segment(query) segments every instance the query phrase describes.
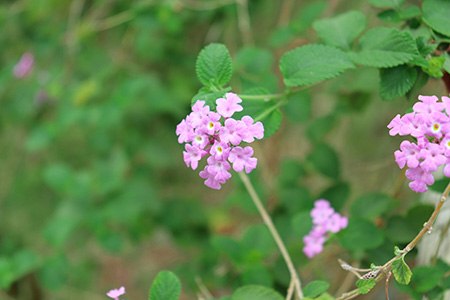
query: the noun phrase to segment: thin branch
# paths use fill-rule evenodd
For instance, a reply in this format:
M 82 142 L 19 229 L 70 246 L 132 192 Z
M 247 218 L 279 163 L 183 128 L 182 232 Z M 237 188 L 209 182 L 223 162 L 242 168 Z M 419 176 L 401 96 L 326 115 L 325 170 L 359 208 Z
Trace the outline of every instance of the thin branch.
M 381 280 L 381 279 L 385 274 L 389 274 L 393 262 L 403 257 L 416 247 L 416 246 L 426 233 L 431 231 L 434 223 L 441 209 L 449 195 L 450 191 L 450 182 L 446 187 L 439 200 L 433 212 L 428 220 L 420 231 L 408 245 L 396 255 L 382 266 L 377 269 L 384 272 L 380 272 L 375 279 L 377 281 Z M 352 299 L 358 295 L 358 289 L 355 289 L 347 293 L 342 294 L 340 297 L 336 298 L 336 300 L 345 300 Z
M 235 3 L 235 0 L 228 0 L 210 1 L 206 2 L 190 0 L 185 0 L 177 3 L 177 4 L 188 9 L 195 10 L 201 10 L 199 11 L 206 10 L 214 10 L 225 6 L 230 5 Z
M 279 234 L 274 225 L 270 216 L 264 207 L 249 178 L 245 173 L 239 171 L 239 175 L 256 207 L 262 218 L 264 222 L 268 228 L 275 242 L 278 247 L 287 266 L 290 273 L 291 278 L 294 282 L 295 288 L 299 299 L 303 299 L 303 292 L 301 286 L 301 282 L 293 263 L 289 254 Z

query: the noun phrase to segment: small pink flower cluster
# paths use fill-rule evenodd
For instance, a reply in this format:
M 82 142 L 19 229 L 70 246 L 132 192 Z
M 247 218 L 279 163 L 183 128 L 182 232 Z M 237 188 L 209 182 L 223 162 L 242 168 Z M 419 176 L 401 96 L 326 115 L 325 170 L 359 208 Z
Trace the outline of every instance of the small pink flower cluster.
M 311 258 L 323 251 L 323 246 L 327 238 L 328 232 L 336 233 L 348 226 L 348 219 L 345 217 L 334 211 L 327 200 L 320 199 L 315 202 L 314 207 L 311 212 L 311 216 L 313 221 L 313 227 L 309 234 L 303 238 L 304 244 L 303 251 L 308 258 Z
M 397 114 L 387 127 L 390 129 L 389 134 L 392 136 L 397 135 L 404 136 L 409 135 L 416 139 L 412 142 L 405 140 L 400 145 L 400 150 L 395 151 L 394 155 L 396 162 L 401 169 L 407 166 L 406 177 L 410 180 L 409 187 L 416 192 L 423 192 L 427 191 L 429 185 L 434 184 L 434 178 L 432 172 L 436 171 L 440 166 L 445 166 L 443 170 L 445 176 L 450 177 L 450 98 L 443 96 L 441 101 L 435 96 L 418 96 L 420 101 L 414 104 L 413 108 L 413 112 L 401 116 Z
M 199 161 L 205 156 L 209 155 L 206 166 L 199 174 L 201 178 L 205 179 L 205 185 L 214 189 L 220 189 L 222 184 L 232 177 L 230 171 L 232 163 L 232 168 L 237 172 L 243 172 L 249 173 L 257 166 L 257 159 L 253 157 L 253 148 L 249 146 L 243 147 L 237 146 L 242 142 L 252 143 L 255 139 L 262 139 L 264 135 L 264 130 L 262 122 L 256 122 L 249 116 L 244 116 L 241 120 L 237 120 L 232 117 L 235 112 L 239 112 L 243 110 L 240 104 L 242 101 L 235 93 L 226 93 L 225 97 L 216 100 L 217 107 L 216 108 L 217 112 L 211 111 L 209 106 L 205 104 L 205 101 L 200 100 L 195 103 L 192 108 L 192 112 L 177 126 L 176 131 L 179 143 L 186 143 L 183 155 L 184 160 L 187 166 L 195 170 L 198 166 Z
M 13 73 L 16 78 L 24 78 L 28 76 L 31 72 L 33 68 L 34 62 L 34 57 L 32 53 L 27 52 L 22 55 L 22 56 L 15 66 L 14 65 Z
M 109 291 L 106 295 L 114 300 L 119 300 L 119 297 L 125 294 L 125 288 L 123 286 L 118 289 L 113 289 Z

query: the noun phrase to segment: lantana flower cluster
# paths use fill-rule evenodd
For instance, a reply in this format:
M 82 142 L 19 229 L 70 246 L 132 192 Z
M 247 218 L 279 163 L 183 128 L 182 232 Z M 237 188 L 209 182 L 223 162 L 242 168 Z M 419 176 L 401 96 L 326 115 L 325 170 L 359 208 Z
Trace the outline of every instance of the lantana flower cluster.
M 242 100 L 235 93 L 226 93 L 224 98 L 220 98 L 216 100 L 216 108 L 217 112 L 212 111 L 205 101 L 199 100 L 193 105 L 191 113 L 177 125 L 176 131 L 179 143 L 186 143 L 183 155 L 184 160 L 187 166 L 195 170 L 197 169 L 199 162 L 203 157 L 207 157 L 205 167 L 199 174 L 201 178 L 205 179 L 205 185 L 213 189 L 220 189 L 223 184 L 232 177 L 230 171 L 232 167 L 236 172 L 243 172 L 250 173 L 257 166 L 257 158 L 253 157 L 254 152 L 252 146 L 239 146 L 243 142 L 250 143 L 257 139 L 262 139 L 264 135 L 264 128 L 262 122 L 256 122 L 249 116 L 244 116 L 239 120 L 232 118 L 235 112 L 239 112 L 243 110 L 241 104 Z
M 400 147 L 394 154 L 396 162 L 401 169 L 407 167 L 405 175 L 410 180 L 409 187 L 416 192 L 423 192 L 427 191 L 429 185 L 434 184 L 434 178 L 432 173 L 442 166 L 444 175 L 450 178 L 450 97 L 443 96 L 441 102 L 437 96 L 418 96 L 419 101 L 413 105 L 413 112 L 401 116 L 397 114 L 387 127 L 390 129 L 389 133 L 392 137 L 396 135 L 413 137 L 414 141 L 405 140 L 401 142 Z
M 323 199 L 315 200 L 314 208 L 311 211 L 311 215 L 313 223 L 313 229 L 303 238 L 304 244 L 303 253 L 309 258 L 311 258 L 323 251 L 323 246 L 327 239 L 330 233 L 336 233 L 348 226 L 348 219 L 335 211 L 327 200 Z

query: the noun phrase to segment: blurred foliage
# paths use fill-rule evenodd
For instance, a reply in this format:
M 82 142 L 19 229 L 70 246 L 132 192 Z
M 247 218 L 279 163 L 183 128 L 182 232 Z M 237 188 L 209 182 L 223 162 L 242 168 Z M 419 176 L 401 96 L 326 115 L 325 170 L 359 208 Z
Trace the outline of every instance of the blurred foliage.
M 268 138 L 256 149 L 260 164 L 252 179 L 272 213 L 276 224 L 305 280 L 307 296 L 328 299 L 340 286 L 334 279 L 343 277 L 335 257 L 349 258 L 362 264 L 382 264 L 392 257 L 394 246 L 404 247 L 422 227 L 434 208 L 418 203 L 414 194 L 394 183 L 403 176 L 390 158 L 399 141 L 389 138 L 385 126 L 394 115 L 405 111 L 413 104 L 399 97 L 413 98 L 425 89 L 439 95 L 446 93 L 439 78 L 450 71 L 448 15 L 442 16 L 449 4 L 442 0 L 425 0 L 422 8 L 414 1 L 373 0 L 369 1 L 249 1 L 250 33 L 242 23 L 246 16 L 234 1 L 168 0 L 111 1 L 97 0 L 0 1 L 0 150 L 0 289 L 16 299 L 67 299 L 76 295 L 90 299 L 101 298 L 112 285 L 127 285 L 127 296 L 138 299 L 158 270 L 169 267 L 181 277 L 184 298 L 191 299 L 205 286 L 215 295 L 241 299 L 279 299 L 289 285 L 289 274 L 266 228 L 262 225 L 250 200 L 240 182 L 229 183 L 220 193 L 207 190 L 195 174 L 185 168 L 174 128 L 190 110 L 191 99 L 213 100 L 232 88 L 243 97 L 245 112 L 263 120 Z M 348 228 L 332 237 L 318 259 L 310 261 L 302 254 L 303 237 L 312 228 L 310 209 L 317 198 L 327 198 L 336 209 L 351 217 Z M 414 267 L 410 286 L 396 286 L 396 300 L 406 293 L 418 299 L 424 294 L 437 297 L 449 288 L 448 265 L 440 260 L 435 265 Z M 283 84 L 294 89 L 338 76 L 345 71 L 339 78 L 288 94 L 282 105 L 270 98 L 259 104 L 250 99 L 278 93 Z M 30 76 L 15 79 L 12 70 L 24 52 L 33 53 L 36 62 Z M 164 285 L 180 285 L 172 273 L 159 273 L 151 292 L 165 293 Z M 210 43 L 218 55 L 210 57 L 204 46 Z M 442 183 L 436 182 L 436 189 L 442 192 Z

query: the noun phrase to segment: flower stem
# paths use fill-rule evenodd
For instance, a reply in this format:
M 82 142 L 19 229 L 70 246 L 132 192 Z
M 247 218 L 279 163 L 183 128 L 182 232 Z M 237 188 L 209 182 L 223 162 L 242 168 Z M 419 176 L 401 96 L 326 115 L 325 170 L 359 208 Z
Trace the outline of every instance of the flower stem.
M 276 229 L 270 216 L 264 207 L 249 178 L 245 173 L 241 172 L 240 171 L 239 175 L 247 190 L 254 203 L 264 222 L 268 228 L 276 244 L 279 249 L 286 264 L 290 273 L 291 279 L 294 283 L 295 288 L 297 295 L 299 299 L 303 299 L 303 294 L 301 286 L 301 282 L 293 263 L 291 258 L 277 230 Z

